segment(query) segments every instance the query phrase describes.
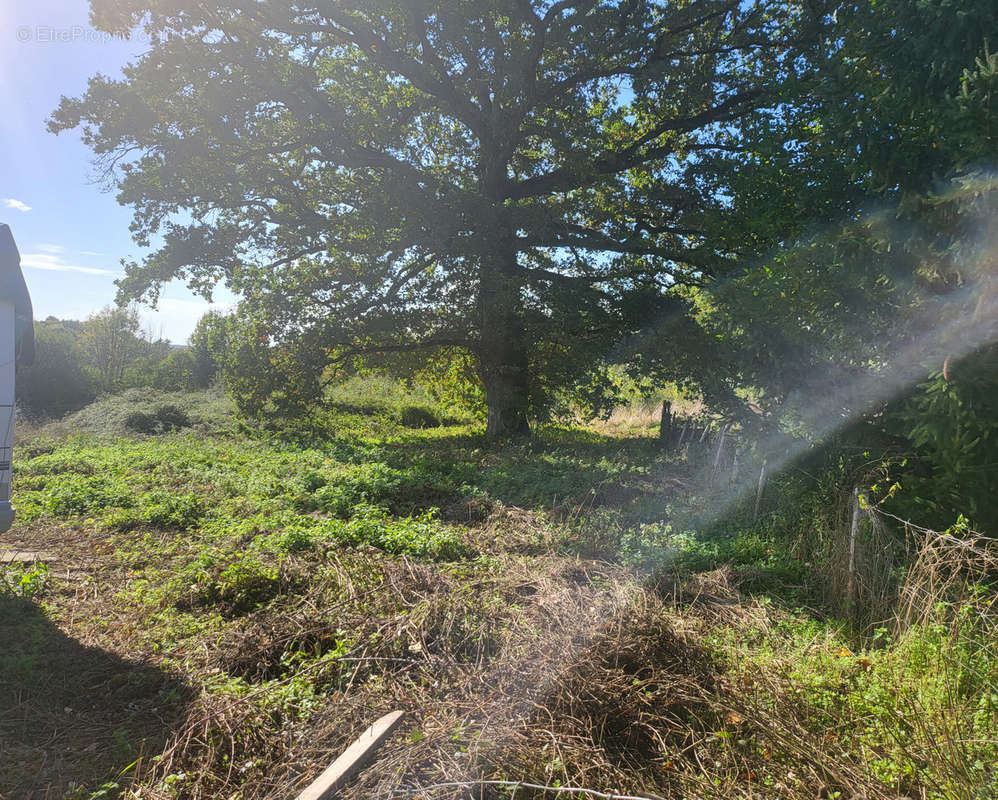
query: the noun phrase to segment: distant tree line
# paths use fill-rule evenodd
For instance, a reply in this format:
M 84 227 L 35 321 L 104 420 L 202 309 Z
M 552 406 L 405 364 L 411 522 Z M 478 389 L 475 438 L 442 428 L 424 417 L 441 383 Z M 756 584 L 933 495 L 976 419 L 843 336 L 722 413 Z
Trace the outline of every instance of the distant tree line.
M 62 320 L 51 317 L 35 323 L 36 357 L 33 366 L 21 368 L 17 373 L 16 398 L 19 410 L 30 418 L 57 418 L 82 408 L 99 396 L 137 387 L 149 387 L 167 391 L 190 391 L 210 386 L 220 375 L 227 344 L 227 318 L 216 312 L 210 312 L 201 320 L 186 346 L 176 346 L 142 328 L 138 312 L 133 308 L 107 307 L 84 321 Z

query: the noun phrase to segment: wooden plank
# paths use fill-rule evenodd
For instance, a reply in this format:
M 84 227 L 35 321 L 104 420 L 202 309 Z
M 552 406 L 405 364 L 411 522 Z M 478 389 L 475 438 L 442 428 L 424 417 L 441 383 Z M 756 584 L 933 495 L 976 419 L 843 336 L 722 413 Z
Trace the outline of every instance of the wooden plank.
M 404 719 L 405 711 L 396 711 L 382 717 L 372 725 L 306 789 L 298 796 L 297 800 L 329 800 L 353 777 L 368 764 L 376 751 L 389 737 Z
M 56 556 L 50 553 L 42 551 L 18 550 L 0 550 L 0 564 L 45 562 L 58 560 Z

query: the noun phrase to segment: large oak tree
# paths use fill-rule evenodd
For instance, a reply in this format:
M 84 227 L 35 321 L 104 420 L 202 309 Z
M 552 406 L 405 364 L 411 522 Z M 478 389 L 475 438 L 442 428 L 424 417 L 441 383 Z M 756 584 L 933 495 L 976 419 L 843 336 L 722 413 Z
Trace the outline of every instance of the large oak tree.
M 703 239 L 701 221 L 707 208 L 725 201 L 697 175 L 704 151 L 739 147 L 731 121 L 776 101 L 773 85 L 793 64 L 792 30 L 808 16 L 791 2 L 732 0 L 251 0 L 92 0 L 93 24 L 116 33 L 144 27 L 153 45 L 116 80 L 97 75 L 82 98 L 63 100 L 50 125 L 55 132 L 80 126 L 124 204 L 134 207 L 133 233 L 138 243 L 158 246 L 142 263 L 131 264 L 120 284 L 122 299 L 155 298 L 162 283 L 178 277 L 204 293 L 223 280 L 244 297 L 244 311 L 259 320 L 266 342 L 298 344 L 314 372 L 351 353 L 454 346 L 473 352 L 488 401 L 490 435 L 526 431 L 531 389 L 530 365 L 535 349 L 604 351 L 657 316 L 683 310 L 669 295 L 675 285 L 710 277 L 722 254 Z

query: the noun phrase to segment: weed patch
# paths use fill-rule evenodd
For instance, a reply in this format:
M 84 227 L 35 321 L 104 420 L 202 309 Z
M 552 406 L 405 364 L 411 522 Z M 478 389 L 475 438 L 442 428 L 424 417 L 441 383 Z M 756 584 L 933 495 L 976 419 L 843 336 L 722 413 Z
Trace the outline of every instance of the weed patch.
M 301 585 L 303 576 L 279 563 L 271 563 L 254 554 L 225 554 L 205 553 L 181 572 L 172 584 L 177 607 L 183 610 L 200 607 L 215 606 L 228 616 L 244 614 Z
M 835 798 L 969 800 L 998 793 L 993 766 L 998 761 L 993 559 L 978 562 L 947 548 L 970 537 L 956 528 L 926 551 L 918 569 L 893 577 L 898 618 L 869 626 L 870 615 L 827 603 L 815 575 L 829 546 L 801 547 L 803 523 L 788 511 L 751 526 L 736 515 L 707 528 L 709 496 L 690 497 L 692 471 L 663 455 L 653 436 L 542 426 L 530 443 L 489 444 L 476 427 L 401 425 L 406 406 L 427 409 L 442 423 L 448 412 L 416 392 L 397 388 L 372 398 L 365 378 L 330 397 L 331 405 L 291 430 L 276 423 L 235 432 L 219 401 L 203 394 L 179 399 L 156 393 L 106 399 L 75 417 L 80 429 L 65 437 L 48 428 L 15 452 L 19 547 L 56 551 L 60 568 L 18 565 L 0 567 L 0 595 L 16 612 L 0 619 L 14 646 L 0 652 L 0 687 L 31 697 L 15 737 L 0 717 L 0 791 L 19 797 L 40 751 L 59 796 L 260 800 L 296 794 L 305 779 L 381 713 L 401 707 L 412 712 L 410 726 L 346 792 L 346 798 L 471 777 L 585 786 L 646 796 L 802 800 Z M 67 677 L 44 660 L 54 644 L 84 665 L 89 688 L 122 719 L 119 725 L 92 708 L 80 717 L 100 733 L 101 759 L 78 746 Z M 128 413 L 155 414 L 170 403 L 187 417 L 138 436 L 126 426 Z M 58 709 L 40 693 L 40 680 L 59 681 Z M 992 552 L 994 544 L 974 540 L 970 553 Z
M 392 554 L 439 560 L 455 560 L 467 557 L 471 551 L 461 540 L 455 529 L 442 525 L 437 519 L 437 509 L 432 509 L 417 517 L 391 518 L 379 507 L 359 505 L 354 507 L 352 519 L 345 521 L 330 521 L 324 531 L 333 541 L 352 546 L 368 545 Z
M 158 491 L 145 494 L 138 499 L 134 508 L 117 510 L 106 517 L 105 524 L 110 528 L 123 532 L 133 530 L 144 525 L 166 530 L 193 530 L 204 520 L 207 512 L 205 503 L 199 496 L 190 494 L 180 494 Z

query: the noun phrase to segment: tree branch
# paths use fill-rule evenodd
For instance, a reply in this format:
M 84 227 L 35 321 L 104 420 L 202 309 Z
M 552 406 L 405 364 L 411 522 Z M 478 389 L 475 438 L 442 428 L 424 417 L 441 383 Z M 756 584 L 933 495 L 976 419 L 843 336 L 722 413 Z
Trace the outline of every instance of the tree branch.
M 563 167 L 544 174 L 528 178 L 518 183 L 508 182 L 505 194 L 505 199 L 518 200 L 571 190 L 594 183 L 604 177 L 621 172 L 675 152 L 675 147 L 667 146 L 642 150 L 643 147 L 668 132 L 680 133 L 692 131 L 709 124 L 731 120 L 751 112 L 750 102 L 762 94 L 754 90 L 738 93 L 696 115 L 671 119 L 664 121 L 621 150 L 609 153 L 593 161 L 584 170 L 571 167 Z
M 336 10 L 328 3 L 324 13 L 332 24 L 283 23 L 282 28 L 292 33 L 324 33 L 359 48 L 374 63 L 405 78 L 416 88 L 446 103 L 454 114 L 478 136 L 482 136 L 486 131 L 486 122 L 481 112 L 457 90 L 445 69 L 439 77 L 435 77 L 425 64 L 392 48 L 387 39 L 363 28 L 355 17 Z M 424 30 L 421 38 L 426 39 Z
M 418 342 L 372 345 L 360 347 L 343 342 L 330 343 L 330 347 L 346 347 L 351 348 L 329 361 L 330 365 L 338 364 L 350 358 L 360 355 L 379 354 L 385 352 L 411 352 L 416 350 L 450 346 L 457 347 L 473 348 L 476 344 L 474 340 L 462 338 L 440 337 L 436 337 Z

